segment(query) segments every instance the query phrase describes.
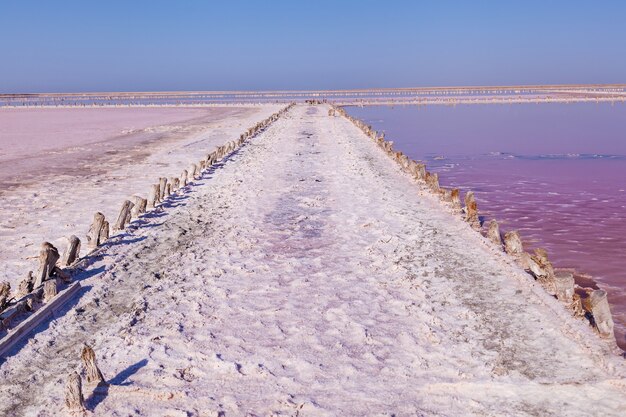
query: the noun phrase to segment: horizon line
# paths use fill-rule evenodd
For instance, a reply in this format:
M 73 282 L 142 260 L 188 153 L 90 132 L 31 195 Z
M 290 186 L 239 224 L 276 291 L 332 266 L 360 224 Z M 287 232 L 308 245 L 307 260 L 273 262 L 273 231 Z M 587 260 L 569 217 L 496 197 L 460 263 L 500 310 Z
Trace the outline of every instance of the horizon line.
M 346 93 L 369 92 L 418 91 L 433 91 L 487 89 L 519 89 L 523 90 L 532 89 L 548 89 L 581 88 L 585 87 L 590 88 L 626 88 L 626 83 L 611 83 L 607 84 L 598 83 L 594 84 L 542 84 L 498 85 L 441 86 L 419 87 L 386 87 L 343 89 L 330 89 L 308 90 L 301 89 L 293 90 L 286 89 L 274 90 L 176 90 L 132 91 L 107 91 L 85 92 L 62 92 L 0 93 L 0 98 L 37 96 L 41 97 L 48 96 L 59 96 L 80 95 L 84 96 L 105 95 L 153 95 L 157 94 L 166 95 L 178 95 L 182 94 L 193 95 L 242 94 L 283 94 L 322 93 Z

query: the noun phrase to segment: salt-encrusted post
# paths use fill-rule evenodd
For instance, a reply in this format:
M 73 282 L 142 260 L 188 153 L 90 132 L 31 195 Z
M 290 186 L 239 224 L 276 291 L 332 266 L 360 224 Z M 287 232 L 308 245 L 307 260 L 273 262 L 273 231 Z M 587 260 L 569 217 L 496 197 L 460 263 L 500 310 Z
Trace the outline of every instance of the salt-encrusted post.
M 167 178 L 163 177 L 162 177 L 160 178 L 159 179 L 159 201 L 163 200 L 165 196 L 165 189 L 167 182 Z
M 188 172 L 187 170 L 183 170 L 180 177 L 179 181 L 179 185 L 181 189 L 187 185 Z
M 85 344 L 82 349 L 81 354 L 81 359 L 86 371 L 87 383 L 95 383 L 99 385 L 105 383 L 105 380 L 102 374 L 97 365 L 95 354 L 93 350 L 89 345 Z
M 500 232 L 499 226 L 496 220 L 492 219 L 489 224 L 487 232 L 487 237 L 489 240 L 500 248 L 502 247 L 503 241 L 502 243 L 502 238 Z
M 72 234 L 69 239 L 69 243 L 63 254 L 61 262 L 61 266 L 65 267 L 69 266 L 73 263 L 78 259 L 80 253 L 80 249 L 81 243 L 79 238 Z
M 131 209 L 135 206 L 130 200 L 125 200 L 123 204 L 114 227 L 114 230 L 124 230 L 126 224 L 130 223 L 131 217 Z
M 455 188 L 451 190 L 451 196 L 450 194 L 451 201 L 451 205 L 453 209 L 453 210 L 458 211 L 456 212 L 461 211 L 462 207 L 461 208 L 460 192 L 458 188 Z
M 170 188 L 169 189 L 171 195 L 177 191 L 177 187 L 178 179 L 179 178 L 171 177 L 169 179 Z
M 41 249 L 39 255 L 39 268 L 37 274 L 35 278 L 34 288 L 38 288 L 47 278 L 51 276 L 56 266 L 56 264 L 60 257 L 58 251 L 50 242 L 45 242 L 41 244 Z
M 109 222 L 105 220 L 102 225 L 102 228 L 100 234 L 100 241 L 101 243 L 109 239 L 110 231 L 110 227 Z
M 476 229 L 480 229 L 480 221 L 478 215 L 477 203 L 476 202 L 473 191 L 468 191 L 465 196 L 465 218 L 472 228 Z
M 505 234 L 504 241 L 505 249 L 506 253 L 516 258 L 522 257 L 523 251 L 523 245 L 519 233 L 516 231 L 510 231 Z
M 188 183 L 194 181 L 196 178 L 197 165 L 195 164 L 191 164 L 187 172 L 188 172 L 187 181 Z
M 83 416 L 86 412 L 82 390 L 82 383 L 80 375 L 74 370 L 68 377 L 65 387 L 65 407 L 74 415 L 79 415 Z
M 159 197 L 160 193 L 159 186 L 158 184 L 152 184 L 148 195 L 147 204 L 147 208 L 152 209 L 156 207 L 156 205 L 159 201 Z
M 134 218 L 138 218 L 140 215 L 145 213 L 146 212 L 147 204 L 147 199 L 145 199 L 139 196 L 134 196 L 132 197 L 134 206 L 133 207 L 131 212 L 131 216 Z
M 575 290 L 574 287 L 575 282 L 572 272 L 560 271 L 555 273 L 555 278 L 556 296 L 558 300 L 563 302 L 567 304 L 573 303 Z
M 87 236 L 87 241 L 88 247 L 93 248 L 99 246 L 103 241 L 103 232 L 105 220 L 105 217 L 102 213 L 98 212 L 94 214 L 94 218 Z M 106 234 L 108 235 L 108 225 Z
M 598 289 L 591 292 L 590 297 L 590 306 L 596 328 L 602 336 L 607 337 L 613 336 L 614 323 L 612 317 L 609 306 L 606 291 Z
M 43 289 L 43 301 L 46 303 L 56 296 L 58 292 L 56 279 L 52 279 L 44 282 Z
M 2 312 L 8 303 L 9 301 L 10 292 L 11 288 L 10 283 L 9 283 L 5 281 L 0 283 L 0 312 Z

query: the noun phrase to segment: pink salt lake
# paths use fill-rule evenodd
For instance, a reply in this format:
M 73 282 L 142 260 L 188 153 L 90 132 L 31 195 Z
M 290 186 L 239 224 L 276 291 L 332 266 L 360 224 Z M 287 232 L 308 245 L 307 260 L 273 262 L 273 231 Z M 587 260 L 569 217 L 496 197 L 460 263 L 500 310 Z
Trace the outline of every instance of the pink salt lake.
M 576 269 L 578 282 L 587 286 L 596 285 L 607 290 L 615 322 L 618 344 L 626 350 L 626 104 L 570 104 L 462 105 L 456 106 L 348 107 L 346 111 L 385 133 L 387 139 L 413 159 L 426 161 L 429 170 L 439 172 L 441 185 L 475 191 L 481 214 L 486 219 L 497 218 L 503 231 L 516 229 L 520 231 L 527 249 L 545 247 L 556 267 Z

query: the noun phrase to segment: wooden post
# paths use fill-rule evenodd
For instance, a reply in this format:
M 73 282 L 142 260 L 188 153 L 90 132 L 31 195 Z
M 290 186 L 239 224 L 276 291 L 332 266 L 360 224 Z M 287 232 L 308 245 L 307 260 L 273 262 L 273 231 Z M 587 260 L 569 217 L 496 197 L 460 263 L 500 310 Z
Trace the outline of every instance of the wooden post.
M 516 231 L 510 231 L 505 234 L 504 238 L 504 242 L 505 248 L 506 253 L 516 258 L 522 257 L 523 251 L 523 245 L 519 233 Z
M 159 186 L 158 184 L 152 184 L 148 195 L 147 203 L 147 207 L 148 209 L 152 209 L 156 207 L 156 206 L 159 201 L 159 197 L 160 193 Z
M 114 230 L 124 230 L 126 224 L 130 223 L 131 217 L 131 209 L 135 206 L 130 200 L 125 200 L 123 204 L 114 227 Z
M 47 303 L 58 294 L 57 282 L 56 279 L 52 279 L 44 282 L 43 289 L 43 300 L 46 304 Z
M 167 178 L 163 177 L 162 177 L 160 178 L 159 179 L 159 201 L 162 201 L 165 196 L 165 189 L 167 182 Z
M 74 370 L 68 377 L 65 387 L 65 407 L 74 415 L 79 415 L 84 416 L 86 412 L 82 390 L 82 383 L 80 375 Z
M 81 359 L 86 371 L 87 383 L 95 383 L 99 385 L 105 383 L 105 380 L 102 374 L 97 365 L 95 354 L 93 350 L 89 345 L 85 344 L 81 352 Z
M 179 179 L 174 177 L 170 177 L 169 181 L 170 187 L 170 194 L 172 194 L 176 192 L 178 188 L 178 185 Z
M 194 181 L 196 178 L 196 174 L 197 168 L 196 164 L 191 164 L 187 172 L 187 181 L 188 183 Z
M 57 261 L 59 260 L 60 256 L 57 249 L 49 242 L 42 243 L 41 248 L 39 255 L 39 268 L 37 274 L 35 278 L 34 288 L 39 288 L 46 279 L 50 277 L 55 269 Z
M 468 191 L 465 196 L 465 220 L 469 223 L 471 227 L 477 230 L 481 227 L 479 218 L 478 213 L 477 204 L 474 195 L 473 191 Z
M 100 242 L 102 243 L 109 239 L 110 233 L 110 227 L 109 222 L 105 220 L 102 225 L 102 228 L 100 234 Z
M 9 301 L 11 287 L 9 283 L 5 281 L 0 283 L 0 312 L 2 312 L 5 308 Z
M 179 181 L 180 187 L 181 188 L 185 187 L 187 184 L 188 172 L 187 170 L 183 170 L 180 177 Z
M 30 293 L 33 289 L 34 279 L 33 272 L 29 271 L 24 279 L 19 283 L 16 298 L 21 298 Z
M 502 247 L 502 239 L 497 221 L 494 219 L 492 219 L 489 224 L 486 237 L 493 243 L 500 248 Z
M 69 243 L 63 254 L 61 262 L 61 266 L 65 267 L 69 266 L 75 262 L 79 257 L 80 251 L 80 247 L 81 243 L 79 238 L 74 235 L 69 237 Z
M 133 218 L 138 218 L 142 213 L 143 215 L 146 211 L 147 205 L 147 199 L 145 199 L 139 196 L 133 196 L 132 199 L 133 199 L 133 203 L 134 205 L 132 209 L 131 214 Z
M 556 298 L 565 303 L 570 304 L 574 301 L 574 295 L 575 291 L 574 287 L 575 281 L 572 273 L 563 271 L 556 272 L 555 276 Z
M 101 213 L 97 212 L 94 216 L 93 222 L 87 235 L 87 243 L 89 248 L 94 248 L 100 245 L 103 241 L 101 238 L 105 220 L 105 216 Z
M 556 295 L 557 294 L 554 269 L 551 263 L 548 259 L 547 250 L 540 248 L 536 248 L 533 256 L 532 254 L 528 263 L 529 268 L 538 281 L 547 292 L 552 295 Z
M 591 292 L 590 299 L 590 305 L 595 325 L 600 334 L 605 337 L 610 337 L 614 335 L 613 331 L 614 325 L 608 302 L 606 291 L 598 289 Z
M 458 188 L 455 188 L 451 190 L 451 196 L 450 194 L 451 202 L 452 209 L 458 212 L 462 209 L 460 197 L 460 192 Z

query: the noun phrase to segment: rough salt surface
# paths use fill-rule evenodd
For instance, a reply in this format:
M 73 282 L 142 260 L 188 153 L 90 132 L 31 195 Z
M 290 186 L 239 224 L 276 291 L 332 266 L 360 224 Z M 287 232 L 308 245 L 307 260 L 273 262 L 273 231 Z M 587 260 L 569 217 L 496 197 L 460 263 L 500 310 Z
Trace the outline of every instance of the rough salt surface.
M 482 416 L 486 415 L 547 416 L 619 416 L 626 406 L 623 364 L 583 321 L 572 320 L 566 311 L 480 236 L 412 182 L 398 167 L 346 119 L 326 117 L 327 107 L 299 106 L 194 184 L 188 193 L 170 200 L 162 212 L 149 214 L 125 234 L 112 239 L 81 276 L 85 292 L 50 325 L 40 328 L 34 337 L 0 367 L 0 414 L 51 416 L 61 412 L 64 377 L 79 365 L 80 342 L 89 342 L 95 349 L 100 367 L 111 385 L 95 394 L 86 388 L 87 406 L 97 415 L 118 416 L 295 415 L 314 416 L 367 415 Z

